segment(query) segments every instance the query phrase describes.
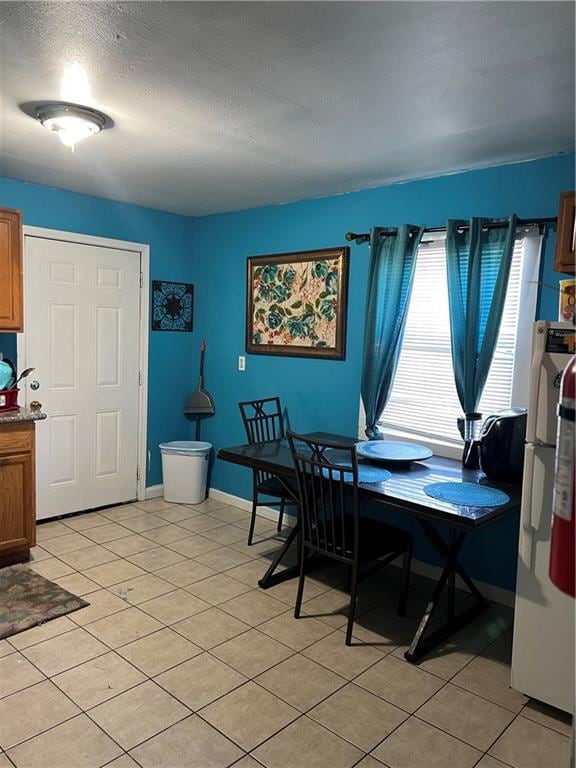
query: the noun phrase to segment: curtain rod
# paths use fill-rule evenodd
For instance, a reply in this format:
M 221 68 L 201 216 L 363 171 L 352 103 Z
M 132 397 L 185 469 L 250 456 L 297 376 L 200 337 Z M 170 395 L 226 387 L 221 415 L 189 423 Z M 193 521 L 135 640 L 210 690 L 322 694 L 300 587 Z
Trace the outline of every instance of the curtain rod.
M 517 228 L 535 226 L 539 226 L 541 233 L 545 226 L 557 224 L 557 217 L 547 217 L 549 218 L 531 219 L 525 220 L 521 219 L 517 219 Z M 354 241 L 358 244 L 362 244 L 370 240 L 370 233 L 362 233 L 346 232 L 345 239 L 349 242 Z M 488 222 L 482 226 L 486 228 L 499 228 L 507 226 L 507 222 Z M 445 232 L 447 227 L 428 227 L 424 229 L 424 233 L 432 233 Z M 394 228 L 386 228 L 381 231 L 383 235 L 389 234 L 397 230 Z M 470 225 L 464 224 L 459 227 L 460 232 L 468 229 Z

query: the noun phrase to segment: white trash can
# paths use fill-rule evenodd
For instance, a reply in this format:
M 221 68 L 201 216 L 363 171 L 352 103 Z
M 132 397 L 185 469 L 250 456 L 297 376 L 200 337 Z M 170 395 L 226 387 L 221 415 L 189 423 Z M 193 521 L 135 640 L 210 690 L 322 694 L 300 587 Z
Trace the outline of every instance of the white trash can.
M 208 464 L 212 444 L 208 442 L 190 441 L 175 441 L 160 444 L 162 458 L 164 499 L 173 503 L 192 504 L 200 503 L 205 499 Z

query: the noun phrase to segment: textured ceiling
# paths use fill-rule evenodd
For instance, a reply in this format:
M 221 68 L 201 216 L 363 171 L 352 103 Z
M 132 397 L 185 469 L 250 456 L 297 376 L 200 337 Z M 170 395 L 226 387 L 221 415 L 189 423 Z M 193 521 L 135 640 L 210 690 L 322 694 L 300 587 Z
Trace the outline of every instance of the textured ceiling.
M 190 215 L 197 215 L 338 193 L 366 187 L 572 150 L 574 143 L 574 4 L 549 2 L 279 2 L 275 3 L 213 2 L 1 2 L 1 59 L 0 174 Z M 19 109 L 19 103 L 41 99 L 78 101 L 101 109 L 111 116 L 116 126 L 77 146 L 75 155 Z

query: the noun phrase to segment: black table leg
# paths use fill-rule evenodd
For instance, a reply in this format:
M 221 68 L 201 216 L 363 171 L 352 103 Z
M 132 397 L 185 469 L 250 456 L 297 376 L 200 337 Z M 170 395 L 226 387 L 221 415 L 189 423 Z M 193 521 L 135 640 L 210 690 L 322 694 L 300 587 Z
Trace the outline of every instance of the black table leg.
M 267 589 L 273 586 L 298 576 L 299 572 L 298 566 L 292 566 L 276 573 L 274 572 L 288 551 L 298 534 L 300 525 L 298 519 L 295 525 L 286 539 L 284 544 L 272 561 L 266 571 L 263 577 L 257 582 L 261 589 Z M 294 492 L 293 487 L 282 477 L 276 476 L 288 495 L 292 498 L 297 510 L 299 505 L 299 498 Z
M 453 621 L 455 617 L 455 570 L 452 569 L 448 578 L 448 593 L 447 614 L 447 618 L 449 622 Z M 449 530 L 449 548 L 451 549 L 454 547 L 456 538 L 455 532 L 451 527 Z
M 488 608 L 489 604 L 458 561 L 458 557 L 466 537 L 466 532 L 450 529 L 448 545 L 429 521 L 419 520 L 420 525 L 445 562 L 442 573 L 437 583 L 409 648 L 404 655 L 408 661 L 415 662 L 419 660 L 432 649 L 475 618 Z M 457 574 L 461 577 L 477 602 L 457 615 L 455 611 L 455 580 Z M 445 588 L 447 588 L 448 606 L 446 622 L 432 632 L 427 632 L 432 618 Z
M 275 571 L 297 536 L 299 531 L 299 523 L 298 521 L 286 539 L 284 544 L 270 564 L 263 577 L 258 581 L 258 585 L 263 589 L 267 589 L 273 586 L 298 576 L 298 566 L 292 566 L 276 573 Z

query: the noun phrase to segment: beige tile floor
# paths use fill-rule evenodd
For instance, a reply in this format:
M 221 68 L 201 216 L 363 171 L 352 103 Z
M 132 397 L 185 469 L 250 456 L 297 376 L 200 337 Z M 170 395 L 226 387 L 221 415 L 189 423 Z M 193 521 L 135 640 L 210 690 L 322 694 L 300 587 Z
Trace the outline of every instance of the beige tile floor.
M 303 619 L 293 619 L 294 580 L 262 592 L 256 584 L 280 544 L 271 521 L 258 520 L 258 544 L 246 547 L 247 512 L 210 500 L 193 507 L 171 505 L 157 499 L 40 524 L 31 567 L 91 603 L 87 608 L 0 642 L 0 768 L 138 768 L 352 768 L 567 768 L 569 760 L 569 724 L 565 716 L 508 688 L 512 611 L 497 605 L 416 667 L 402 658 L 432 584 L 414 576 L 408 616 L 400 619 L 394 611 L 399 572 L 392 567 L 364 582 L 353 648 L 344 645 L 347 598 L 341 587 L 342 573 L 331 563 L 315 565 L 307 582 Z

